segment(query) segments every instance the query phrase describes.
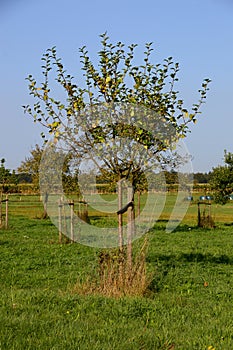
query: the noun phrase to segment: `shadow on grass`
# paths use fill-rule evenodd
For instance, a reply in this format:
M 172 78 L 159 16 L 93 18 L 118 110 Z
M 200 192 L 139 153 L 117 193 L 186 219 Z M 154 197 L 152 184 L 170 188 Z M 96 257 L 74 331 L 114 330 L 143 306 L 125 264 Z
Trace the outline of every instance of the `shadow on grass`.
M 230 227 L 233 226 L 233 222 L 231 223 L 224 223 L 224 226 Z
M 209 230 L 206 228 L 201 228 L 196 225 L 179 224 L 172 232 L 172 233 L 179 232 L 188 232 L 194 229 L 198 229 Z M 170 220 L 160 219 L 162 220 L 157 220 L 155 226 L 154 224 L 153 230 L 166 230 L 166 227 L 169 221 Z M 211 228 L 210 230 L 212 230 Z
M 233 266 L 233 258 L 223 254 L 218 256 L 215 256 L 211 254 L 193 253 L 181 253 L 176 255 L 175 254 L 169 255 L 159 255 L 148 256 L 146 260 L 147 263 L 151 263 L 156 266 L 157 271 L 154 276 L 153 279 L 148 287 L 148 296 L 153 296 L 153 294 L 161 291 L 164 287 L 164 282 L 172 269 L 174 272 L 176 268 L 179 274 L 184 265 L 190 266 L 188 264 L 196 263 L 201 264 L 207 267 L 207 265 L 228 265 Z
M 178 225 L 175 229 L 171 231 L 171 233 L 180 232 L 187 232 L 187 233 L 193 230 L 199 230 L 204 232 L 208 231 L 212 231 L 215 229 L 220 228 L 218 227 L 223 225 L 215 225 L 212 227 L 200 227 L 196 224 L 197 225 L 191 225 L 180 223 L 180 221 L 179 220 L 175 220 L 172 222 L 176 223 L 177 221 Z M 165 219 L 157 220 L 152 229 L 153 230 L 166 230 L 166 227 L 168 223 L 170 220 Z M 230 227 L 232 227 L 233 226 L 233 222 L 231 223 L 224 223 L 223 226 Z
M 173 255 L 158 255 L 148 256 L 147 260 L 149 263 L 154 262 L 166 262 L 165 266 L 170 267 L 175 267 L 177 264 L 182 263 L 203 263 L 220 264 L 224 264 L 233 265 L 233 257 L 230 257 L 224 254 L 217 256 L 210 254 L 196 253 L 190 252 L 192 253 L 180 253 L 176 255 L 172 254 Z

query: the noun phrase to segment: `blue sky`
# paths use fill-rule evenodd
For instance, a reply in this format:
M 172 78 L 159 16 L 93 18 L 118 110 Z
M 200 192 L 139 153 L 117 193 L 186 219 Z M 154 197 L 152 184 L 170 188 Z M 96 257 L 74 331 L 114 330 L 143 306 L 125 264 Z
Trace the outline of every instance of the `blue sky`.
M 224 149 L 233 152 L 233 115 L 231 106 L 233 99 L 233 0 L 169 0 L 165 1 L 149 0 L 140 1 L 134 0 L 119 0 L 115 2 L 104 0 L 95 1 L 61 0 L 1 0 L 0 5 L 0 99 L 0 158 L 5 157 L 7 168 L 16 169 L 37 142 L 41 144 L 40 127 L 24 114 L 21 106 L 32 102 L 28 93 L 25 77 L 32 73 L 40 82 L 41 57 L 48 47 L 56 46 L 67 70 L 74 76 L 81 77 L 78 48 L 86 44 L 94 61 L 99 47 L 99 35 L 107 30 L 112 42 L 122 41 L 126 44 L 136 43 L 140 45 L 136 51 L 139 62 L 146 42 L 153 41 L 155 50 L 153 56 L 155 63 L 161 62 L 165 58 L 171 56 L 180 63 L 179 82 L 177 87 L 188 108 L 199 98 L 198 91 L 204 78 L 210 78 L 212 82 L 206 103 L 203 108 L 197 124 L 192 127 L 192 131 L 185 142 L 193 158 L 194 171 L 206 172 L 222 162 Z

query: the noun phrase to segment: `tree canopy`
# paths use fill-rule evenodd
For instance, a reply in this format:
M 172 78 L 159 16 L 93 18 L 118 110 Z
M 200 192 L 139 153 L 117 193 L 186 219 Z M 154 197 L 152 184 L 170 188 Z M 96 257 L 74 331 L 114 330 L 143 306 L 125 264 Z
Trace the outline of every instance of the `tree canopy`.
M 209 79 L 204 80 L 199 90 L 200 96 L 198 102 L 193 104 L 190 113 L 184 106 L 184 102 L 179 96 L 179 92 L 175 89 L 175 85 L 178 80 L 179 64 L 173 62 L 173 57 L 168 57 L 161 63 L 152 63 L 152 43 L 145 44 L 143 64 L 139 65 L 134 64 L 136 44 L 132 44 L 127 47 L 121 42 L 115 44 L 111 43 L 106 33 L 101 36 L 101 48 L 98 54 L 99 58 L 97 66 L 93 63 L 85 45 L 80 50 L 80 61 L 85 81 L 75 82 L 74 77 L 67 73 L 61 60 L 57 55 L 56 47 L 48 49 L 42 58 L 42 73 L 45 79 L 39 86 L 32 75 L 28 75 L 29 89 L 30 93 L 36 101 L 33 106 L 24 106 L 24 110 L 36 121 L 42 124 L 48 134 L 42 132 L 42 136 L 46 141 L 49 133 L 53 135 L 55 140 L 63 138 L 78 158 L 93 151 L 98 152 L 102 142 L 102 159 L 106 159 L 99 169 L 106 174 L 114 173 L 117 179 L 133 175 L 135 184 L 141 180 L 136 176 L 142 170 L 130 156 L 119 162 L 120 155 L 113 152 L 114 138 L 128 138 L 150 150 L 155 158 L 161 162 L 161 155 L 170 148 L 173 142 L 185 137 L 190 130 L 189 126 L 196 122 L 201 106 L 205 100 L 208 89 Z M 64 100 L 54 97 L 57 91 L 51 79 L 57 83 L 64 90 Z M 119 112 L 115 120 L 116 110 L 119 104 L 129 116 L 119 117 Z M 100 103 L 106 103 L 108 107 L 100 107 Z M 107 144 L 111 146 L 103 150 L 103 144 Z M 136 113 L 140 114 L 139 119 L 135 118 Z M 130 110 L 124 106 L 131 106 Z
M 14 170 L 12 172 L 8 169 L 5 167 L 5 158 L 3 158 L 1 159 L 0 172 L 0 184 L 1 186 L 0 191 L 3 192 L 7 192 L 9 188 L 8 187 L 9 184 L 16 184 L 17 182 L 17 177 Z
M 225 151 L 224 152 L 224 159 L 225 165 L 221 166 L 215 167 L 211 173 L 211 178 L 210 183 L 211 187 L 214 192 L 214 197 L 216 202 L 221 204 L 225 204 L 229 201 L 229 197 L 233 192 L 233 153 Z
M 25 158 L 25 160 L 21 162 L 21 163 L 17 170 L 19 174 L 20 173 L 24 173 L 30 175 L 34 184 L 37 185 L 39 184 L 39 169 L 41 158 L 43 152 L 43 148 L 42 148 L 37 144 L 36 144 L 34 150 L 33 148 L 30 152 L 30 156 Z
M 23 160 L 17 170 L 19 176 L 23 173 L 24 177 L 28 176 L 36 187 L 39 187 L 40 173 L 41 160 L 44 152 L 44 147 L 40 147 L 37 143 L 34 148 L 30 152 L 30 156 L 26 157 L 24 161 Z M 71 157 L 64 157 L 64 161 L 62 165 L 62 180 L 65 192 L 68 193 L 74 191 L 78 192 L 77 175 L 75 174 L 71 174 L 70 167 Z M 60 156 L 63 161 L 63 156 L 62 151 L 55 152 L 55 158 L 49 160 L 49 162 L 43 164 L 45 170 L 49 176 L 56 178 L 56 174 L 57 166 L 55 159 L 58 160 Z M 51 189 L 48 186 L 48 193 Z

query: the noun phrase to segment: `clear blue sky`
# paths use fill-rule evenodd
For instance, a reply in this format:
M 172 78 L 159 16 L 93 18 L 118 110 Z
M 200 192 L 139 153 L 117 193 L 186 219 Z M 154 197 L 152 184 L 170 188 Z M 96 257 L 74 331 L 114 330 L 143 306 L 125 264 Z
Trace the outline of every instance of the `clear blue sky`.
M 209 77 L 212 81 L 206 104 L 202 109 L 202 114 L 185 142 L 194 158 L 193 162 L 194 170 L 206 172 L 222 162 L 224 148 L 233 153 L 233 115 L 232 111 L 233 91 L 233 0 L 168 0 L 164 1 L 150 0 L 119 0 L 114 2 L 107 0 L 89 1 L 69 0 L 0 0 L 0 7 L 0 99 L 0 158 L 5 157 L 7 168 L 16 169 L 37 143 L 41 143 L 40 127 L 24 114 L 21 106 L 30 102 L 25 78 L 29 73 L 40 79 L 41 55 L 49 48 L 55 45 L 67 69 L 73 75 L 80 75 L 78 48 L 86 44 L 94 60 L 99 49 L 99 35 L 107 30 L 112 42 L 121 41 L 127 44 L 138 43 L 138 59 L 143 52 L 145 42 L 154 41 L 154 62 L 160 62 L 164 58 L 171 56 L 180 63 L 179 84 L 178 88 L 188 107 L 198 99 L 198 90 L 203 79 Z

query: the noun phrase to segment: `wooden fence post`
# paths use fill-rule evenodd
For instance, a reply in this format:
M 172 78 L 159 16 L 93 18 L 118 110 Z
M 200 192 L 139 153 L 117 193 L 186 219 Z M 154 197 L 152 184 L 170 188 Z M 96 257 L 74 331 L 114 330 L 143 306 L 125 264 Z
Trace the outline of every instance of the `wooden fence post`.
M 132 238 L 134 234 L 134 209 L 133 204 L 131 205 L 129 205 L 127 211 L 127 261 L 128 269 L 131 270 L 132 264 Z M 133 189 L 132 187 L 128 187 L 127 190 L 127 197 L 128 203 L 133 203 Z
M 1 194 L 0 199 L 0 229 L 3 225 L 3 210 L 2 208 L 4 202 L 5 204 L 5 221 L 4 226 L 6 230 L 8 227 L 8 196 L 6 193 L 6 197 L 3 201 L 2 196 Z
M 61 199 L 59 199 L 58 208 L 58 218 L 59 234 L 59 242 L 61 245 L 62 241 L 62 203 Z
M 200 204 L 198 201 L 198 227 L 202 226 L 201 225 L 201 217 L 200 208 Z
M 74 208 L 74 202 L 73 200 L 69 203 L 70 205 L 70 225 L 71 239 L 71 243 L 74 243 L 74 218 L 73 214 Z
M 5 204 L 5 227 L 7 230 L 8 226 L 8 195 L 6 195 Z
M 0 196 L 0 229 L 2 226 L 2 193 Z
M 140 204 L 141 194 L 139 190 L 138 192 L 138 213 L 137 211 L 138 218 L 140 215 Z
M 123 225 L 122 214 L 120 213 L 118 213 L 118 234 L 119 246 L 121 252 L 123 249 Z M 122 208 L 122 183 L 123 179 L 122 179 L 118 181 L 118 210 L 120 211 Z
M 64 201 L 63 196 L 61 200 L 62 206 L 62 215 L 61 213 L 62 217 L 62 231 L 65 236 L 67 236 L 67 222 L 66 218 L 67 220 L 66 213 L 66 208 L 68 204 L 68 203 Z

